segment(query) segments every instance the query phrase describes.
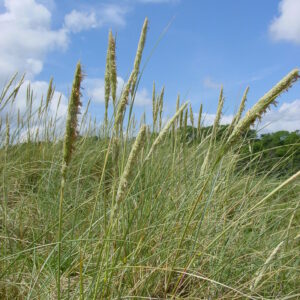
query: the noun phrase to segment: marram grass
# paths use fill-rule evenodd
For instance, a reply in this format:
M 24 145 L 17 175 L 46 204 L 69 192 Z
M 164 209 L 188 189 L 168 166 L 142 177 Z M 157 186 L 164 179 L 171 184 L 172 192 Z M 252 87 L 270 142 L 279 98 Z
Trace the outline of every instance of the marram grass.
M 240 120 L 236 125 L 232 133 L 229 138 L 229 143 L 233 143 L 239 137 L 241 133 L 249 129 L 252 124 L 258 119 L 260 119 L 270 106 L 271 104 L 275 104 L 276 98 L 282 93 L 290 88 L 294 82 L 296 82 L 299 78 L 299 69 L 294 69 L 279 82 L 267 93 L 247 112 L 243 119 Z
M 134 63 L 132 81 L 132 93 L 134 93 L 138 77 L 140 65 L 145 44 L 148 27 L 148 18 L 145 18 L 140 37 L 137 50 L 135 59 Z
M 111 30 L 109 33 L 109 40 L 106 57 L 105 75 L 104 80 L 104 94 L 105 108 L 104 119 L 105 127 L 107 127 L 108 119 L 108 109 L 110 96 L 111 90 L 111 72 L 110 68 L 111 62 L 110 64 L 111 53 L 110 55 L 111 47 L 110 48 L 111 40 Z
M 133 106 L 135 94 L 139 87 L 139 77 L 148 23 L 146 19 L 142 32 L 133 68 L 120 96 L 114 96 L 116 68 L 115 38 L 109 33 L 107 73 L 107 108 L 112 98 L 114 111 L 107 109 L 107 119 L 112 120 L 112 129 L 105 123 L 98 125 L 101 115 L 95 121 L 86 108 L 78 125 L 80 105 L 81 65 L 77 64 L 66 121 L 59 119 L 60 99 L 54 114 L 49 108 L 56 88 L 50 78 L 48 93 L 41 99 L 35 99 L 32 88 L 28 87 L 26 96 L 27 110 L 15 110 L 14 104 L 24 77 L 19 82 L 15 75 L 0 94 L 0 115 L 1 119 L 0 140 L 1 191 L 3 195 L 0 208 L 0 299 L 280 299 L 299 299 L 299 222 L 300 170 L 288 178 L 273 175 L 279 167 L 286 167 L 290 153 L 272 165 L 272 170 L 260 171 L 262 152 L 250 153 L 246 164 L 241 150 L 252 144 L 245 134 L 279 96 L 298 79 L 298 70 L 292 71 L 243 115 L 247 89 L 231 129 L 223 132 L 220 123 L 224 98 L 220 95 L 217 116 L 211 129 L 204 128 L 204 107 L 200 105 L 198 120 L 194 119 L 193 108 L 186 103 L 180 106 L 180 99 L 173 99 L 175 113 L 164 125 L 162 121 L 166 103 L 153 87 L 153 110 L 138 120 L 138 111 L 126 112 L 127 105 Z M 292 144 L 290 152 L 298 146 Z
M 239 122 L 243 112 L 244 111 L 247 98 L 247 95 L 249 91 L 249 87 L 247 87 L 243 95 L 238 111 L 234 118 L 233 117 L 232 125 L 236 125 Z
M 109 66 L 110 84 L 111 94 L 113 102 L 113 106 L 115 107 L 117 94 L 116 96 L 117 90 L 117 74 L 116 59 L 115 40 L 112 34 L 112 31 L 110 31 L 109 34 L 109 46 L 108 44 L 109 50 Z
M 145 159 L 145 160 L 149 160 L 154 151 L 163 140 L 164 138 L 167 134 L 172 125 L 176 120 L 181 113 L 186 109 L 187 106 L 187 102 L 180 107 L 180 108 L 174 115 L 167 123 L 163 128 L 154 141 Z
M 74 79 L 70 98 L 68 106 L 68 113 L 66 123 L 66 128 L 63 145 L 63 161 L 61 171 L 61 185 L 60 192 L 59 209 L 58 232 L 58 252 L 57 275 L 57 299 L 61 299 L 61 262 L 62 240 L 62 225 L 63 207 L 64 193 L 67 171 L 68 166 L 70 162 L 72 154 L 74 150 L 74 146 L 77 136 L 78 116 L 81 104 L 80 95 L 81 95 L 80 86 L 81 88 L 82 74 L 81 65 L 79 62 L 76 67 L 75 75 Z
M 201 126 L 202 114 L 203 106 L 201 103 L 200 106 L 198 115 L 197 130 L 197 138 L 200 139 L 201 135 Z
M 131 151 L 127 160 L 126 166 L 120 179 L 119 185 L 116 197 L 116 203 L 120 202 L 123 198 L 127 188 L 130 175 L 133 171 L 134 165 L 138 159 L 138 155 L 142 148 L 144 143 L 146 131 L 146 125 L 143 125 L 140 130 L 136 138 L 134 143 L 133 143 Z

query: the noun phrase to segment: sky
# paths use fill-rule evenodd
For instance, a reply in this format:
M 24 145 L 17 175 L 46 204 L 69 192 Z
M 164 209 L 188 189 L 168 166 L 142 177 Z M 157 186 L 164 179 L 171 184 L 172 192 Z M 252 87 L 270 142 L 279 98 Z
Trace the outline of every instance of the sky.
M 90 111 L 98 120 L 102 119 L 104 110 L 104 94 L 103 90 L 106 52 L 109 28 L 116 35 L 117 49 L 118 90 L 120 91 L 132 68 L 141 28 L 145 17 L 149 17 L 149 28 L 142 63 L 145 68 L 142 75 L 136 100 L 136 115 L 146 112 L 148 120 L 151 124 L 152 105 L 151 101 L 152 85 L 154 80 L 158 90 L 165 86 L 165 103 L 164 120 L 171 116 L 175 110 L 177 94 L 180 93 L 182 101 L 189 100 L 192 105 L 196 118 L 201 102 L 205 113 L 205 125 L 212 124 L 217 107 L 220 87 L 224 86 L 225 100 L 222 123 L 230 122 L 239 105 L 244 90 L 250 85 L 246 109 L 248 109 L 275 84 L 292 69 L 299 67 L 300 51 L 300 0 L 245 0 L 241 1 L 231 0 L 222 1 L 218 0 L 81 0 L 74 1 L 60 0 L 0 0 L 0 89 L 17 70 L 21 74 L 26 71 L 26 82 L 17 101 L 18 108 L 24 108 L 25 85 L 30 82 L 35 92 L 36 102 L 40 103 L 40 96 L 46 93 L 49 80 L 53 75 L 56 88 L 54 107 L 61 92 L 63 96 L 60 114 L 65 114 L 74 72 L 77 61 L 81 61 L 85 75 L 83 86 L 83 105 L 91 98 Z M 300 129 L 300 83 L 296 83 L 288 92 L 279 97 L 277 107 L 273 107 L 263 118 L 259 126 L 263 132 Z

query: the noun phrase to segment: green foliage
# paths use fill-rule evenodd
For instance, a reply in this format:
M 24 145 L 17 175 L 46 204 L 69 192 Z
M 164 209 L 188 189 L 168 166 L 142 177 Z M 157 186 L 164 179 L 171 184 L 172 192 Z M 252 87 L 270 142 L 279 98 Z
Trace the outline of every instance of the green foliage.
M 267 172 L 274 176 L 283 176 L 290 175 L 294 173 L 300 169 L 300 132 L 298 131 L 291 132 L 285 131 L 280 131 L 272 133 L 263 134 L 259 137 L 255 139 L 249 141 L 248 145 L 243 147 L 242 151 L 244 156 L 246 157 L 243 163 L 245 163 L 250 160 L 255 156 L 259 157 L 260 164 L 258 168 L 260 172 Z

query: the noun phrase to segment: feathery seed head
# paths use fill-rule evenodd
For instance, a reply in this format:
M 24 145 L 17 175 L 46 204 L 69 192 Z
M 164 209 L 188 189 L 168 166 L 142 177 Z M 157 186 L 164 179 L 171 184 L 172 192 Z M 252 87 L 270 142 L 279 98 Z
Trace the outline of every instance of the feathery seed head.
M 232 121 L 231 126 L 232 126 L 236 125 L 239 121 L 244 110 L 246 101 L 247 99 L 247 95 L 249 90 L 249 86 L 248 86 L 245 91 L 242 98 L 239 108 L 238 112 L 237 113 L 234 117 Z
M 109 70 L 110 80 L 111 94 L 114 106 L 116 102 L 117 80 L 117 76 L 116 59 L 115 44 L 115 40 L 113 36 L 111 30 L 109 33 Z
M 111 84 L 110 65 L 110 42 L 111 30 L 109 33 L 109 39 L 107 51 L 106 60 L 105 74 L 104 91 L 105 109 L 105 114 L 104 118 L 105 126 L 107 123 L 107 113 L 109 102 L 110 92 L 111 88 Z
M 132 74 L 134 73 L 131 73 L 130 77 L 124 88 L 123 92 L 122 92 L 120 101 L 118 105 L 117 113 L 115 119 L 115 125 L 114 123 L 116 134 L 118 134 L 119 128 L 122 128 L 123 118 L 128 100 L 129 95 L 132 81 Z
M 222 85 L 220 92 L 218 106 L 216 115 L 213 126 L 212 133 L 212 139 L 215 139 L 217 130 L 218 127 L 221 119 L 222 111 L 224 102 L 223 91 L 223 87 Z
M 116 198 L 116 202 L 121 202 L 125 193 L 127 189 L 128 183 L 129 178 L 132 172 L 134 164 L 136 163 L 138 155 L 145 142 L 146 129 L 146 125 L 143 125 L 140 129 L 139 133 L 138 134 L 132 147 L 131 151 L 127 160 L 127 162 L 120 180 Z
M 244 110 L 246 101 L 247 101 L 247 95 L 249 90 L 249 86 L 248 86 L 245 91 L 243 95 L 242 100 L 240 104 L 240 105 L 236 118 L 236 122 L 238 122 L 239 121 L 242 114 Z
M 202 103 L 200 106 L 198 118 L 197 131 L 197 135 L 199 139 L 200 136 L 201 125 L 202 111 Z
M 189 107 L 190 109 L 190 119 L 192 127 L 194 127 L 194 117 L 192 108 L 191 103 Z
M 159 130 L 161 130 L 162 124 L 162 119 L 163 105 L 164 89 L 164 87 L 163 87 L 161 92 L 158 105 L 159 105 Z
M 53 86 L 53 77 L 51 77 L 48 88 L 46 100 L 46 109 L 48 108 L 49 104 L 53 97 L 55 89 Z
M 68 111 L 66 125 L 66 130 L 65 134 L 64 141 L 63 157 L 65 165 L 69 164 L 74 147 L 74 143 L 76 139 L 78 133 L 77 132 L 78 114 L 80 113 L 80 109 L 81 103 L 80 98 L 81 94 L 80 89 L 82 78 L 83 78 L 82 73 L 81 66 L 80 62 L 78 62 L 73 83 L 72 90 L 68 106 Z
M 153 82 L 152 97 L 152 108 L 153 122 L 154 124 L 156 109 L 156 95 L 155 86 L 155 82 Z
M 264 96 L 246 113 L 245 117 L 238 122 L 228 140 L 229 144 L 234 143 L 236 139 L 240 136 L 241 133 L 249 129 L 250 127 L 256 120 L 261 118 L 263 114 L 264 114 L 271 104 L 276 104 L 275 100 L 281 93 L 287 90 L 291 87 L 293 83 L 299 79 L 299 69 L 294 69 L 280 81 L 268 92 Z
M 141 63 L 142 53 L 144 48 L 148 26 L 148 18 L 146 17 L 144 22 L 140 37 L 137 50 L 136 57 L 135 57 L 133 73 L 132 87 L 131 90 L 133 94 L 135 89 L 135 88 L 139 71 L 140 63 Z

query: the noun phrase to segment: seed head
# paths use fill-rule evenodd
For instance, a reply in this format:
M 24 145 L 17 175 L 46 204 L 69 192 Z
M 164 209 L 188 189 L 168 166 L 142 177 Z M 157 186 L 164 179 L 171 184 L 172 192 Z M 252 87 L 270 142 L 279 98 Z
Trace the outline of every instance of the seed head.
M 163 87 L 161 92 L 158 105 L 159 107 L 159 130 L 161 130 L 162 124 L 162 119 L 163 105 L 164 91 L 164 87 Z
M 133 73 L 132 73 L 123 90 L 120 101 L 118 105 L 117 113 L 115 119 L 115 124 L 114 124 L 116 135 L 118 135 L 120 127 L 121 128 L 122 128 L 123 118 L 128 100 L 131 86 Z
M 105 114 L 104 118 L 105 126 L 107 125 L 107 113 L 108 109 L 109 101 L 111 86 L 111 82 L 110 77 L 111 79 L 110 70 L 110 38 L 111 30 L 109 33 L 109 39 L 107 51 L 106 60 L 105 74 L 104 91 L 105 109 Z
M 78 132 L 77 133 L 78 114 L 80 113 L 80 109 L 81 103 L 80 98 L 81 94 L 80 89 L 82 78 L 83 78 L 82 73 L 80 62 L 78 62 L 73 83 L 72 90 L 68 106 L 68 112 L 66 124 L 66 130 L 64 139 L 63 154 L 63 159 L 66 166 L 69 164 L 74 147 L 74 143 L 76 139 Z
M 136 84 L 138 75 L 143 51 L 146 39 L 146 37 L 148 26 L 148 18 L 146 17 L 144 22 L 140 37 L 138 46 L 134 63 L 132 86 L 131 89 L 133 94 Z
M 201 125 L 202 111 L 202 103 L 200 106 L 198 120 L 197 131 L 197 135 L 198 139 L 200 137 Z
M 140 129 L 140 130 L 137 136 L 133 145 L 126 164 L 125 168 L 121 177 L 118 189 L 116 198 L 116 202 L 121 202 L 127 189 L 128 185 L 128 181 L 132 172 L 135 163 L 136 163 L 138 155 L 140 151 L 144 144 L 145 140 L 146 129 L 146 125 L 143 125 Z
M 192 108 L 191 103 L 189 107 L 190 109 L 190 119 L 192 127 L 194 128 L 194 117 Z
M 111 94 L 114 106 L 115 106 L 116 100 L 117 80 L 116 58 L 115 45 L 115 40 L 113 36 L 111 30 L 109 33 L 109 62 L 110 70 L 109 75 L 110 73 L 110 78 Z
M 218 106 L 216 115 L 213 126 L 212 131 L 211 139 L 211 143 L 215 141 L 216 136 L 218 127 L 221 119 L 222 111 L 224 102 L 223 91 L 223 87 L 222 85 L 220 92 Z
M 156 109 L 156 95 L 155 86 L 155 82 L 153 82 L 152 98 L 152 107 L 153 123 L 153 132 L 155 129 L 157 116 Z
M 51 101 L 53 97 L 55 89 L 55 87 L 53 87 L 53 77 L 51 77 L 48 88 L 46 100 L 46 109 L 48 108 L 49 104 Z
M 253 123 L 258 119 L 260 119 L 270 106 L 272 104 L 276 104 L 275 100 L 281 93 L 288 90 L 292 85 L 295 82 L 299 79 L 299 69 L 294 69 L 280 81 L 268 92 L 264 96 L 246 113 L 245 117 L 238 122 L 228 140 L 228 145 L 234 143 L 239 136 L 244 132 L 248 130 Z

